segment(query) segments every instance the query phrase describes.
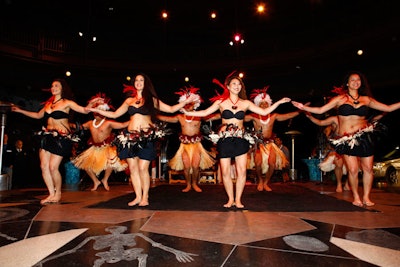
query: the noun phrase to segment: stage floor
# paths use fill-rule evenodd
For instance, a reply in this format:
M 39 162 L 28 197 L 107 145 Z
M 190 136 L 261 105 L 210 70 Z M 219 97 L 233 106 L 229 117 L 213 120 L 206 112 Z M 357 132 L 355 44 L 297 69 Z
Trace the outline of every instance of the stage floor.
M 96 205 L 129 194 L 134 198 L 132 187 L 127 183 L 110 183 L 110 192 L 100 186 L 97 191 L 64 189 L 61 203 L 41 206 L 39 201 L 47 195 L 45 188 L 29 188 L 16 190 L 0 191 L 0 266 L 121 266 L 302 266 L 398 266 L 400 259 L 400 195 L 398 190 L 392 191 L 374 188 L 371 197 L 377 205 L 362 211 L 258 211 L 233 209 L 220 211 L 164 210 L 153 210 L 149 208 L 126 208 L 122 209 L 96 208 Z M 352 201 L 351 192 L 336 193 L 334 184 L 321 184 L 314 182 L 298 182 L 280 183 L 271 183 L 271 188 L 297 185 L 348 202 Z M 152 186 L 159 185 L 184 188 L 184 185 L 168 185 L 158 182 Z M 272 192 L 260 192 L 266 200 Z M 242 198 L 244 206 L 247 198 Z M 246 190 L 253 185 L 246 185 Z M 177 194 L 185 194 L 179 190 Z

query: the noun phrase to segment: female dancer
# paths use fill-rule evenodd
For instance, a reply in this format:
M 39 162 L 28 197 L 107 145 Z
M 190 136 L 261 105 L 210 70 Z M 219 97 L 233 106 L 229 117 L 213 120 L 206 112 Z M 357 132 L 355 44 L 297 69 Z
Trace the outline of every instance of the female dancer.
M 166 104 L 159 99 L 151 81 L 147 75 L 140 73 L 135 76 L 134 82 L 134 86 L 126 86 L 124 92 L 130 93 L 128 97 L 116 111 L 106 111 L 95 108 L 91 108 L 88 110 L 110 118 L 117 118 L 128 112 L 130 117 L 128 127 L 124 134 L 119 135 L 117 138 L 118 155 L 121 160 L 126 159 L 128 163 L 129 172 L 136 196 L 134 200 L 128 203 L 129 206 L 145 206 L 149 205 L 148 194 L 150 186 L 150 181 L 149 166 L 150 162 L 156 158 L 156 153 L 154 141 L 158 137 L 160 133 L 153 123 L 156 119 L 157 111 L 159 110 L 164 112 L 173 113 L 184 107 L 187 104 L 196 100 L 196 96 L 192 95 L 184 101 L 172 106 Z
M 235 72 L 226 78 L 224 85 L 215 80 L 213 81 L 219 84 L 224 89 L 224 93 L 211 99 L 214 103 L 207 109 L 200 111 L 190 111 L 182 110 L 187 116 L 198 116 L 205 117 L 219 110 L 221 112 L 222 124 L 214 141 L 217 145 L 217 150 L 225 189 L 228 196 L 228 202 L 223 206 L 227 208 L 234 206 L 238 208 L 244 208 L 241 199 L 246 180 L 247 154 L 249 147 L 249 142 L 252 139 L 250 134 L 245 134 L 244 123 L 245 112 L 249 110 L 260 115 L 264 116 L 270 113 L 274 110 L 282 103 L 290 102 L 290 98 L 283 98 L 265 109 L 259 107 L 252 102 L 248 100 L 246 95 L 245 86 L 241 78 Z M 234 159 L 237 173 L 236 186 L 236 194 L 234 198 L 233 182 L 231 176 L 231 160 Z
M 72 133 L 69 124 L 69 114 L 71 110 L 81 113 L 87 114 L 88 112 L 85 108 L 70 100 L 73 96 L 72 92 L 65 79 L 55 79 L 52 83 L 51 89 L 52 96 L 44 103 L 44 107 L 39 112 L 26 111 L 13 104 L 12 111 L 17 112 L 29 117 L 36 119 L 40 119 L 44 118 L 47 124 L 42 131 L 37 134 L 41 136 L 39 155 L 40 159 L 40 165 L 43 178 L 49 192 L 49 196 L 41 201 L 41 204 L 59 203 L 61 199 L 62 177 L 59 170 L 60 164 L 63 158 L 71 153 L 72 141 L 79 141 Z
M 306 106 L 298 102 L 292 101 L 293 105 L 298 108 L 312 113 L 321 114 L 333 108 L 337 108 L 338 116 L 338 137 L 332 141 L 336 151 L 342 155 L 348 172 L 348 177 L 353 196 L 353 205 L 360 206 L 373 206 L 374 204 L 370 199 L 370 192 L 372 188 L 373 178 L 374 144 L 373 140 L 374 134 L 374 126 L 369 123 L 367 118 L 369 108 L 386 112 L 390 112 L 400 108 L 400 102 L 389 105 L 379 102 L 371 96 L 369 87 L 366 78 L 361 73 L 353 71 L 347 74 L 342 85 L 344 92 L 337 96 L 331 99 L 328 103 L 321 107 L 314 107 Z M 363 175 L 363 200 L 362 202 L 358 192 L 358 173 L 361 168 Z

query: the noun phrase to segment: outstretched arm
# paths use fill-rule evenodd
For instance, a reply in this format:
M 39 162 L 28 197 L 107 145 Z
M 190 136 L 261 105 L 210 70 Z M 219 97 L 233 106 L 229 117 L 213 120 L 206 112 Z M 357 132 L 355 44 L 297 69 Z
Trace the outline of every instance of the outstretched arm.
M 284 97 L 267 108 L 261 108 L 253 103 L 253 102 L 246 100 L 249 102 L 249 106 L 248 109 L 253 112 L 264 116 L 267 115 L 273 111 L 281 104 L 286 103 L 291 101 L 291 99 L 286 97 Z
M 368 106 L 374 109 L 379 110 L 385 112 L 391 112 L 396 110 L 400 108 L 400 102 L 399 102 L 389 105 L 382 103 L 373 98 L 370 98 L 370 101 Z
M 197 100 L 198 98 L 196 95 L 192 94 L 185 100 L 175 105 L 171 106 L 159 100 L 159 107 L 160 111 L 166 112 L 169 113 L 174 113 L 179 110 L 183 108 L 186 105 L 192 102 Z
M 323 120 L 320 120 L 314 117 L 309 113 L 306 113 L 306 117 L 310 119 L 313 123 L 319 126 L 337 125 L 338 125 L 338 120 L 337 116 L 332 116 L 327 118 Z
M 169 116 L 161 115 L 157 115 L 157 118 L 161 121 L 167 122 L 170 123 L 177 123 L 179 122 L 178 117 L 179 116 Z
M 11 108 L 12 111 L 15 112 L 20 113 L 28 117 L 36 119 L 40 119 L 44 117 L 44 108 L 37 112 L 35 112 L 24 110 L 19 107 L 15 105 L 12 105 Z
M 330 100 L 328 103 L 320 107 L 311 107 L 305 104 L 299 103 L 301 102 L 292 101 L 292 104 L 298 109 L 317 114 L 321 114 L 326 112 L 340 104 L 346 101 L 347 97 L 344 95 L 338 95 Z
M 182 110 L 186 115 L 191 116 L 201 117 L 205 117 L 215 112 L 219 109 L 219 105 L 221 102 L 221 100 L 217 100 L 219 101 L 216 101 L 208 108 L 204 110 L 196 111 L 187 111 L 183 109 Z
M 129 107 L 128 102 L 127 104 L 128 99 L 124 101 L 124 103 L 115 111 L 106 111 L 95 108 L 88 108 L 86 109 L 92 112 L 97 113 L 103 116 L 110 118 L 117 118 L 121 116 L 127 112 Z

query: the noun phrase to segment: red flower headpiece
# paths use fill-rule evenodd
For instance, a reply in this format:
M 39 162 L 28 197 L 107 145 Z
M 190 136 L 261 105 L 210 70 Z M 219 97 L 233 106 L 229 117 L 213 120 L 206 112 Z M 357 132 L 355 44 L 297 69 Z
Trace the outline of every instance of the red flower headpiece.
M 110 106 L 111 99 L 108 97 L 107 97 L 105 93 L 100 92 L 95 95 L 96 96 L 91 97 L 89 101 L 88 100 L 88 104 L 91 103 L 93 107 L 95 107 L 102 110 L 108 110 L 113 109 L 114 111 L 114 108 L 111 104 Z
M 344 86 L 336 87 L 334 85 L 334 89 L 333 89 L 330 91 L 339 95 L 346 94 L 346 92 L 343 87 Z
M 199 90 L 199 88 L 196 88 L 192 86 L 188 87 L 182 88 L 177 92 L 174 93 L 180 96 L 178 102 L 182 102 L 186 100 L 190 95 L 195 95 L 197 96 L 195 101 L 193 101 L 194 103 L 194 109 L 197 109 L 203 101 L 199 94 L 197 93 Z
M 250 99 L 253 99 L 253 102 L 258 106 L 259 106 L 261 102 L 267 102 L 270 107 L 272 104 L 272 100 L 267 92 L 267 91 L 269 88 L 269 86 L 267 86 L 261 89 L 253 89 L 251 95 L 250 94 Z
M 221 94 L 220 94 L 216 91 L 215 91 L 217 95 L 211 98 L 210 99 L 211 102 L 214 102 L 218 100 L 225 100 L 229 98 L 229 92 L 228 88 L 216 79 L 215 78 L 211 81 L 214 83 L 218 85 L 223 89 L 223 93 Z
M 124 87 L 123 92 L 124 93 L 128 93 L 133 96 L 136 96 L 137 92 L 137 90 L 134 86 L 130 85 L 127 85 L 123 84 Z

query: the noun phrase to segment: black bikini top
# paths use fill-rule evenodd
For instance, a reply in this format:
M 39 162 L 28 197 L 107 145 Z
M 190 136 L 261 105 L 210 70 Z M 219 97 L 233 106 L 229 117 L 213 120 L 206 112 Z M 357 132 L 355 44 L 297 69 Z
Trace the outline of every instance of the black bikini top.
M 151 115 L 151 113 L 149 109 L 144 106 L 139 107 L 137 108 L 134 106 L 129 106 L 128 109 L 128 114 L 131 116 L 136 114 L 147 115 Z
M 222 118 L 225 119 L 229 119 L 234 118 L 239 120 L 243 120 L 245 116 L 245 112 L 243 111 L 239 111 L 235 113 L 234 113 L 230 110 L 224 110 L 221 115 Z
M 57 120 L 58 119 L 67 119 L 69 118 L 69 114 L 65 112 L 57 110 L 50 113 L 46 112 L 44 114 L 44 119 L 47 120 L 48 118 L 52 118 Z
M 362 116 L 366 117 L 368 115 L 368 111 L 369 109 L 367 106 L 363 105 L 358 108 L 354 108 L 352 105 L 348 104 L 344 104 L 338 107 L 338 115 L 344 116 L 348 116 L 353 115 Z

